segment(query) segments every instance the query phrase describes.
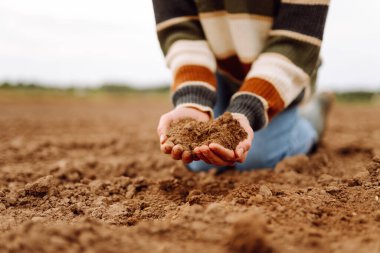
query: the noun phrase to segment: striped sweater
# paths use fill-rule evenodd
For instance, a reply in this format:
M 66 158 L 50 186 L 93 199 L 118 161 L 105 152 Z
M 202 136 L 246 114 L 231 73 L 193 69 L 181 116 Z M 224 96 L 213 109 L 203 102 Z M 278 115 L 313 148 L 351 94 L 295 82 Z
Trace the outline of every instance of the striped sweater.
M 228 111 L 245 114 L 254 131 L 264 128 L 274 116 L 291 105 L 299 102 L 310 95 L 319 60 L 319 55 L 328 8 L 329 0 L 153 0 L 159 41 L 167 63 L 173 74 L 172 97 L 174 106 L 190 106 L 212 113 L 212 109 L 216 101 L 216 71 L 239 84 L 240 88 L 231 99 Z

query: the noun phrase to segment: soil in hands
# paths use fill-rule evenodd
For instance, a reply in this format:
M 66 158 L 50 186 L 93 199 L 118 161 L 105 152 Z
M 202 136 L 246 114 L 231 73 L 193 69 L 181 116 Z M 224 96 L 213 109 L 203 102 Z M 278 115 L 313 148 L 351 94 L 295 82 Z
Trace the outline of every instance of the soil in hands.
M 202 122 L 189 118 L 182 119 L 171 124 L 168 134 L 168 141 L 182 145 L 184 149 L 192 151 L 195 148 L 204 145 L 208 145 L 211 143 L 217 143 L 229 149 L 234 150 L 239 143 L 240 142 L 247 138 L 247 134 L 238 121 L 232 117 L 232 114 L 227 112 L 216 119 L 206 122 Z

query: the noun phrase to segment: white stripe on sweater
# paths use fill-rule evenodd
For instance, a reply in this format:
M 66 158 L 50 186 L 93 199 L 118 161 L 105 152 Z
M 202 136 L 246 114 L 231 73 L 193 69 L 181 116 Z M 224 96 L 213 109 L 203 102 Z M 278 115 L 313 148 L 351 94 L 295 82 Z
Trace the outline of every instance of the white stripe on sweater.
M 184 87 L 191 86 L 201 86 L 206 88 L 210 90 L 215 92 L 216 90 L 217 89 L 210 84 L 206 82 L 194 80 L 195 81 L 191 80 L 193 81 L 188 81 L 184 82 L 177 86 L 176 90 L 178 90 Z
M 288 4 L 294 4 L 311 5 L 329 5 L 330 1 L 331 0 L 283 0 L 280 2 Z
M 236 54 L 233 43 L 228 27 L 228 22 L 225 10 L 220 12 L 200 13 L 200 20 L 207 39 L 213 52 L 218 59 L 224 59 L 232 55 Z
M 250 63 L 257 58 L 260 53 L 263 49 L 267 40 L 269 31 L 270 31 L 273 22 L 271 18 L 264 18 L 260 16 L 255 15 L 243 14 L 229 14 L 229 28 L 231 33 L 238 57 L 244 63 Z
M 189 40 L 178 40 L 172 44 L 165 58 L 168 66 L 171 70 L 174 76 L 179 68 L 183 66 L 190 65 L 196 65 L 205 67 L 214 73 L 216 70 L 216 61 L 214 56 L 208 44 L 205 40 L 199 40 L 195 41 Z
M 197 16 L 185 16 L 181 17 L 178 17 L 166 20 L 157 24 L 156 27 L 157 32 L 158 32 L 167 28 L 174 25 L 184 22 L 193 20 L 197 20 L 200 18 Z
M 288 37 L 293 39 L 311 44 L 320 47 L 322 42 L 320 39 L 310 36 L 302 34 L 297 32 L 285 30 L 273 30 L 269 32 L 270 37 L 271 36 L 283 36 Z
M 279 93 L 284 102 L 286 107 L 299 95 L 302 90 L 310 85 L 310 79 L 308 75 L 300 68 L 293 63 L 287 58 L 281 54 L 275 53 L 264 53 L 255 61 L 251 69 L 246 78 L 260 78 L 265 80 L 271 83 L 276 89 Z
M 259 54 L 262 50 L 267 39 L 273 20 L 271 17 L 249 14 L 231 14 L 224 11 L 215 11 L 217 12 L 200 13 L 200 20 L 207 39 L 208 40 L 213 51 L 218 59 L 224 59 L 235 54 L 237 54 L 240 60 L 244 63 L 251 63 Z

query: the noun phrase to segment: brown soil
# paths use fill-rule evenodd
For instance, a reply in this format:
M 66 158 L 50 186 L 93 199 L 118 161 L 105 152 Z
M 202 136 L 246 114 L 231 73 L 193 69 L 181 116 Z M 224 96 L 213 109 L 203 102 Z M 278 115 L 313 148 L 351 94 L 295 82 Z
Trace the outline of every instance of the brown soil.
M 194 174 L 184 169 L 182 164 L 160 153 L 155 129 L 160 115 L 170 108 L 163 98 L 152 97 L 96 99 L 86 99 L 57 97 L 51 98 L 16 98 L 0 95 L 0 252 L 223 252 L 380 252 L 380 117 L 380 106 L 340 105 L 334 107 L 321 148 L 312 157 L 300 156 L 287 159 L 279 164 L 274 171 L 265 170 L 240 173 L 232 170 L 218 175 L 214 172 Z
M 187 118 L 179 120 L 172 123 L 168 132 L 168 140 L 175 144 L 179 144 L 186 150 L 192 150 L 203 145 L 208 145 L 211 143 L 217 143 L 229 149 L 234 150 L 239 143 L 241 141 L 247 138 L 247 132 L 241 127 L 239 122 L 232 117 L 231 113 L 225 113 L 216 119 L 206 122 L 200 122 L 193 119 Z

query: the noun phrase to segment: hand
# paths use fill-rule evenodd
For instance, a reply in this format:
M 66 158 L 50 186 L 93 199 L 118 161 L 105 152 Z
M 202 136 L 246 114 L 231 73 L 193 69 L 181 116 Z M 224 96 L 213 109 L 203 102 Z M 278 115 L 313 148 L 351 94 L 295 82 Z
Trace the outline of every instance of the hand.
M 199 158 L 193 156 L 190 151 L 184 151 L 183 147 L 179 144 L 175 145 L 172 141 L 167 141 L 167 132 L 170 126 L 170 122 L 185 118 L 192 118 L 196 120 L 205 122 L 210 120 L 210 116 L 209 113 L 190 107 L 177 107 L 169 112 L 161 116 L 157 130 L 160 140 L 160 147 L 162 152 L 166 154 L 171 154 L 172 158 L 176 160 L 181 160 L 185 163 L 190 163 L 194 160 L 199 160 Z
M 248 135 L 246 139 L 240 142 L 237 146 L 235 150 L 231 150 L 226 148 L 219 144 L 215 143 L 210 143 L 208 146 L 206 145 L 201 146 L 194 149 L 195 154 L 201 159 L 207 163 L 212 164 L 218 166 L 232 166 L 236 162 L 243 163 L 246 159 L 249 150 L 254 137 L 254 133 L 250 125 L 248 120 L 245 115 L 238 113 L 232 113 L 233 118 L 237 120 L 240 124 L 242 128 L 246 131 Z

